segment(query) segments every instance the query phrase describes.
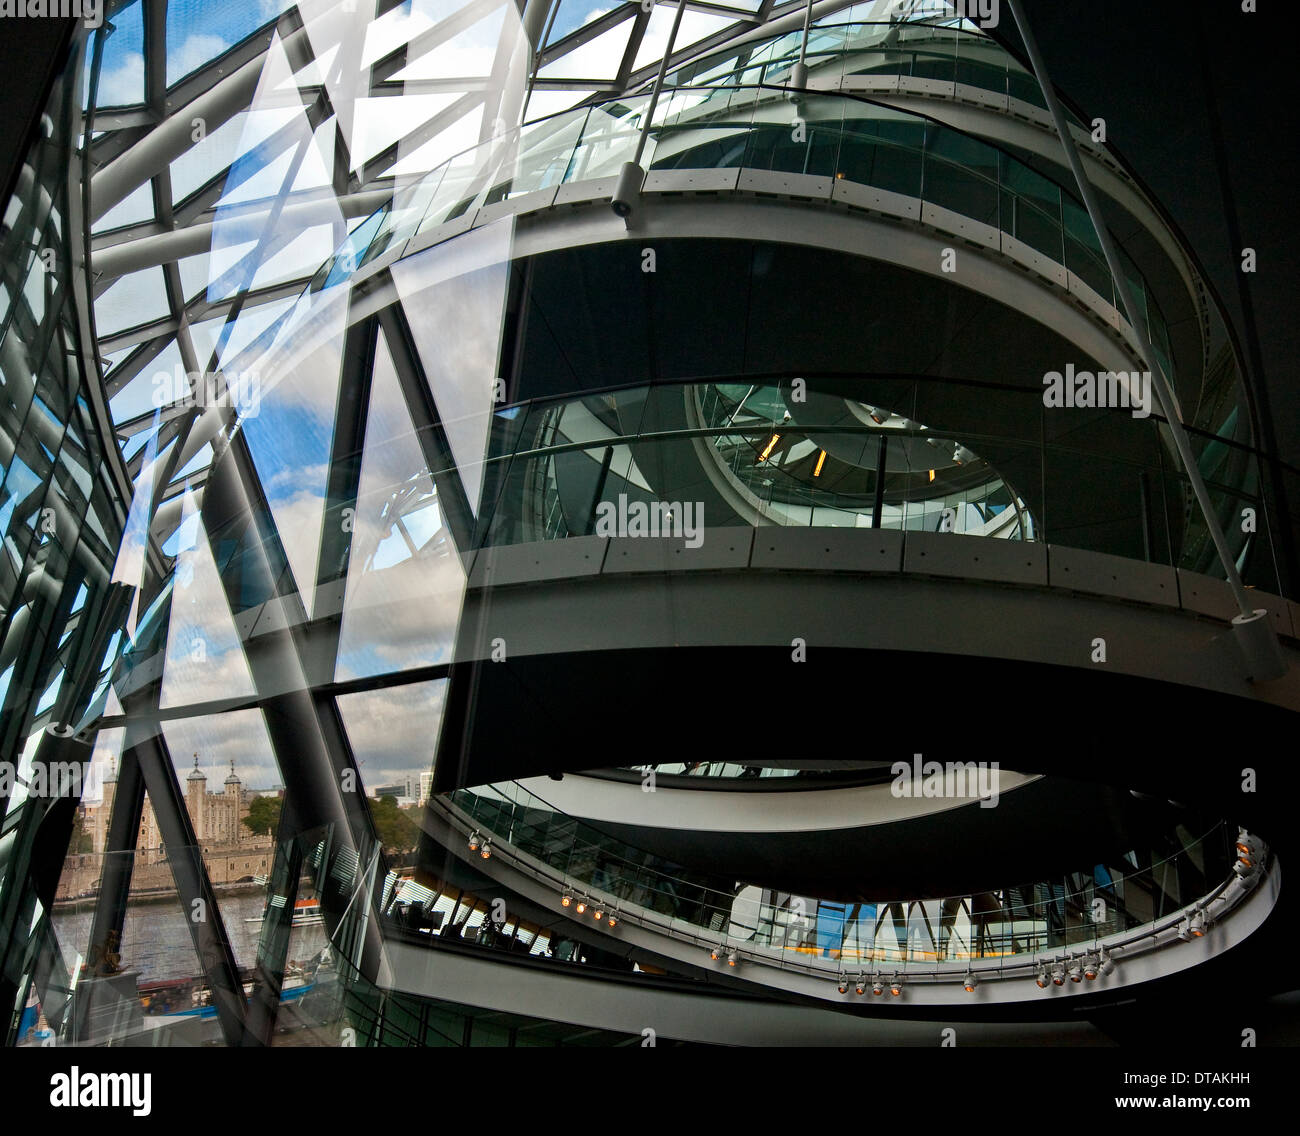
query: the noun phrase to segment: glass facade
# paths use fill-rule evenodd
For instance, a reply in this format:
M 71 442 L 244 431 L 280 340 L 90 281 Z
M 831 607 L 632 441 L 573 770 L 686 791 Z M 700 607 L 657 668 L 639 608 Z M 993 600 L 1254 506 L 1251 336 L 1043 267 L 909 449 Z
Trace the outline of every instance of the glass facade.
M 1122 240 L 1116 273 L 1064 160 L 1033 70 L 977 24 L 942 5 L 820 7 L 805 34 L 800 3 L 621 4 L 132 2 L 77 35 L 3 218 L 0 627 L 4 818 L 0 841 L 0 990 L 8 1045 L 643 1045 L 645 1023 L 619 1008 L 700 994 L 854 1015 L 864 988 L 934 1012 L 974 996 L 1013 1004 L 1049 987 L 1082 992 L 1176 974 L 1196 961 L 1185 944 L 1276 897 L 1277 855 L 1237 816 L 1095 787 L 1038 766 L 1038 742 L 1013 727 L 1045 675 L 1087 668 L 1063 644 L 1100 619 L 1119 642 L 1168 632 L 1170 647 L 1122 674 L 1230 699 L 1236 672 L 1182 665 L 1233 614 L 1213 526 L 1290 654 L 1300 632 L 1237 356 L 1193 257 L 1118 160 L 1078 132 Z M 947 715 L 956 742 L 912 781 L 910 734 Z M 781 670 L 812 643 L 836 664 L 799 688 Z M 820 716 L 839 729 L 886 718 L 867 750 L 842 750 Z M 1143 342 L 1179 405 L 1153 395 Z M 1044 387 L 1065 370 L 1083 381 L 1055 404 Z M 1182 422 L 1200 466 L 1184 470 L 1173 439 Z M 662 1043 L 718 1039 L 673 1025 Z M 1085 820 L 1041 821 L 1079 799 Z M 1192 500 L 1196 479 L 1209 487 L 1211 519 Z M 926 846 L 910 868 L 887 852 Z

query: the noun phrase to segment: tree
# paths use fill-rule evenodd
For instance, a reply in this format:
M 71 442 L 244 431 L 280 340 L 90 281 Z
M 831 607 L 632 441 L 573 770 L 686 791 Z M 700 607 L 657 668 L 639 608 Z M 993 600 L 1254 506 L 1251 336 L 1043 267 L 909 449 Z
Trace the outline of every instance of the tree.
M 256 834 L 274 835 L 278 828 L 282 807 L 282 799 L 278 797 L 257 797 L 251 801 L 248 815 L 242 818 L 242 824 Z
M 419 833 L 418 826 L 408 813 L 398 807 L 394 798 L 385 796 L 371 801 L 371 813 L 380 842 L 384 847 L 404 851 L 411 849 L 416 845 Z

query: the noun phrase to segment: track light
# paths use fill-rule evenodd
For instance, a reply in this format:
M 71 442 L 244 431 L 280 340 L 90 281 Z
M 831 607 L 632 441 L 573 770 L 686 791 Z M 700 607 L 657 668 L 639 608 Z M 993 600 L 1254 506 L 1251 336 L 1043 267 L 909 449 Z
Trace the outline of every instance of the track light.
M 1180 940 L 1184 941 L 1188 941 L 1192 938 L 1191 923 L 1190 919 L 1184 919 L 1178 925 L 1177 935 Z
M 872 992 L 873 996 L 879 996 L 883 994 L 884 990 L 884 984 L 882 979 L 878 975 L 873 979 L 872 986 Z
M 470 851 L 477 851 L 480 845 L 481 837 L 479 831 L 475 830 L 469 835 L 468 842 L 468 847 Z
M 883 424 L 892 417 L 892 413 L 884 408 L 872 407 L 867 407 L 868 415 L 875 423 L 879 425 Z
M 724 951 L 721 946 L 716 946 L 710 949 L 710 958 L 714 961 L 718 961 L 722 959 Z
M 563 895 L 561 901 L 562 907 L 569 908 L 573 902 L 573 895 L 567 891 Z
M 970 993 L 974 991 L 978 984 L 978 980 L 973 971 L 968 971 L 963 981 L 963 986 L 966 992 Z
M 1036 984 L 1040 989 L 1044 989 L 1049 985 L 1051 981 L 1048 970 L 1045 966 L 1039 968 L 1035 980 Z
M 617 911 L 612 911 L 608 913 L 607 923 L 610 928 L 617 926 L 618 920 Z
M 492 854 L 491 844 L 490 841 L 484 841 L 480 851 L 480 856 L 485 860 L 489 859 Z
M 848 991 L 849 985 L 849 980 L 847 975 L 841 974 L 839 978 L 838 987 L 838 992 L 845 995 Z
M 596 921 L 600 921 L 604 916 L 604 911 L 598 904 L 593 910 L 593 917 Z
M 1053 965 L 1051 972 L 1051 976 L 1053 984 L 1058 987 L 1063 986 L 1065 979 L 1065 970 L 1064 965 L 1058 962 Z
M 1078 960 L 1073 960 L 1069 968 L 1068 973 L 1070 980 L 1075 983 L 1080 983 L 1083 979 L 1083 970 L 1081 965 Z
M 728 953 L 726 961 L 728 966 L 735 968 L 738 964 L 738 952 L 733 949 Z
M 1099 961 L 1093 956 L 1089 956 L 1086 960 L 1084 966 L 1084 977 L 1090 981 L 1094 980 L 1098 977 L 1099 971 Z
M 952 457 L 953 462 L 958 465 L 964 465 L 972 461 L 976 460 L 976 455 L 966 447 L 958 443 L 955 446 Z
M 1198 910 L 1191 918 L 1189 922 L 1189 931 L 1193 937 L 1204 937 L 1207 928 L 1205 914 Z
M 854 987 L 856 995 L 862 995 L 865 993 L 866 985 L 866 981 L 865 976 L 859 976 Z
M 588 905 L 585 898 L 579 898 L 576 904 L 575 910 L 580 915 L 585 913 Z
M 890 984 L 890 991 L 891 995 L 896 997 L 902 995 L 902 978 L 895 974 Z

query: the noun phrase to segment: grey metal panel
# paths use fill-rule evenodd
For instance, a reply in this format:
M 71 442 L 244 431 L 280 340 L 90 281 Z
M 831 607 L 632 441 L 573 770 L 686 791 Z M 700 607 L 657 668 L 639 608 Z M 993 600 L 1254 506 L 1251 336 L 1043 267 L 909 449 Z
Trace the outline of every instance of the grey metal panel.
M 519 194 L 480 208 L 474 222 L 476 228 L 504 217 L 546 208 L 552 205 L 557 194 L 557 187 L 550 187 L 545 189 Z
M 576 181 L 563 184 L 559 187 L 554 200 L 555 205 L 569 204 L 611 198 L 616 188 L 618 179 L 617 175 L 613 176 Z
M 961 534 L 909 532 L 906 536 L 904 555 L 904 571 L 940 576 L 1022 584 L 1047 584 L 1047 553 L 1045 544 L 967 536 Z
M 649 172 L 643 185 L 642 193 L 731 191 L 736 189 L 740 167 L 722 169 L 666 170 Z
M 751 192 L 825 200 L 831 197 L 835 179 L 829 176 L 809 175 L 777 171 L 752 170 L 748 169 L 742 172 L 738 182 L 738 189 L 743 192 Z
M 419 231 L 408 243 L 405 255 L 409 256 L 414 252 L 441 243 L 469 230 L 473 225 L 477 211 L 471 208 L 465 214 L 444 223 Z
M 847 91 L 862 91 L 875 93 L 884 92 L 895 92 L 901 89 L 905 78 L 896 75 L 886 76 L 853 75 L 845 76 L 840 85 L 840 89 Z
M 835 179 L 831 199 L 851 206 L 919 221 L 921 215 L 921 203 L 919 199 L 887 190 L 879 189 L 843 179 Z
M 1253 608 L 1262 608 L 1269 612 L 1273 628 L 1278 635 L 1294 635 L 1294 627 L 1288 603 L 1284 598 L 1253 588 L 1248 588 L 1247 593 Z
M 1000 112 L 1004 112 L 1007 108 L 1008 96 L 995 94 L 982 88 L 962 83 L 954 83 L 954 97 L 959 100 L 995 109 Z
M 1179 596 L 1177 576 L 1172 566 L 1141 562 L 1117 556 L 1058 546 L 1048 546 L 1049 582 L 1053 587 L 1061 587 L 1147 603 L 1178 606 Z
M 921 210 L 921 222 L 944 231 L 994 250 L 1000 249 L 1002 235 L 997 228 L 974 220 L 956 212 L 928 203 L 923 203 Z
M 1184 609 L 1228 621 L 1239 612 L 1226 581 L 1179 569 L 1178 576 L 1181 604 Z
M 1063 288 L 1067 286 L 1067 271 L 1062 265 L 1023 242 L 1003 232 L 1001 238 L 1002 252 L 1016 261 Z
M 605 574 L 627 572 L 672 572 L 698 570 L 743 568 L 748 564 L 754 529 L 743 526 L 704 529 L 700 532 L 701 542 L 696 548 L 687 547 L 684 537 L 639 538 L 635 537 L 610 538 L 603 568 Z
M 1092 312 L 1117 331 L 1123 322 L 1119 312 L 1109 300 L 1096 291 L 1074 272 L 1067 272 L 1068 291 Z
M 600 573 L 607 541 L 605 537 L 586 536 L 550 541 L 544 541 L 510 546 L 483 548 L 476 557 L 468 587 L 478 588 L 593 575 Z
M 897 531 L 880 529 L 764 527 L 755 532 L 750 567 L 771 569 L 867 572 L 900 572 L 902 567 L 903 534 Z
M 955 97 L 955 82 L 917 77 L 908 77 L 905 84 L 900 83 L 900 88 L 908 91 L 932 96 L 949 97 Z

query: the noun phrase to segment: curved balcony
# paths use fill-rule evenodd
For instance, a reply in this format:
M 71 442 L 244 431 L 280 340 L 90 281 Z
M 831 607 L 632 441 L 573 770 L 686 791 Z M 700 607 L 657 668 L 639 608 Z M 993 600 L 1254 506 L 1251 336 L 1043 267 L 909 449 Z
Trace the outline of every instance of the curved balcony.
M 645 189 L 654 190 L 657 175 L 701 170 L 701 176 L 681 183 L 681 189 L 778 192 L 795 184 L 787 177 L 825 179 L 825 198 L 941 229 L 968 243 L 1011 258 L 1060 289 L 1128 344 L 1130 358 L 1138 357 L 1087 211 L 1067 190 L 1002 149 L 918 113 L 906 112 L 866 97 L 807 91 L 793 108 L 783 87 L 679 87 L 662 93 L 643 159 L 649 174 Z M 450 238 L 483 221 L 582 197 L 563 193 L 566 187 L 613 177 L 635 154 L 650 96 L 635 96 L 541 119 L 459 154 L 395 196 L 394 201 L 362 223 L 313 280 L 311 290 L 334 286 L 383 253 L 385 264 L 433 241 Z M 1146 331 L 1167 373 L 1173 376 L 1167 323 L 1139 270 L 1129 260 L 1125 270 L 1147 324 Z M 822 192 L 804 181 L 798 191 Z
M 873 981 L 915 1001 L 940 1002 L 976 992 L 997 1000 L 1032 997 L 1032 990 L 1087 991 L 1094 980 L 1112 986 L 1176 971 L 1200 961 L 1200 952 L 1180 949 L 1222 929 L 1257 889 L 1270 909 L 1276 896 L 1278 869 L 1259 840 L 1221 821 L 1196 834 L 1180 827 L 1158 848 L 1137 850 L 1065 875 L 959 896 L 848 901 L 791 895 L 752 883 L 723 881 L 644 852 L 562 813 L 516 783 L 504 783 L 457 791 L 434 803 L 491 868 L 504 862 L 547 887 L 556 910 L 617 939 L 630 924 L 674 941 L 697 954 L 698 965 L 756 983 L 778 985 L 793 977 L 800 991 L 833 1000 L 860 995 Z M 1242 921 L 1238 941 L 1264 918 L 1258 910 Z
M 887 380 L 867 375 L 855 380 L 825 379 L 827 389 L 799 391 L 794 380 L 633 389 L 584 399 L 540 400 L 498 415 L 493 424 L 481 521 L 484 547 L 598 534 L 598 517 L 621 500 L 698 502 L 701 526 L 851 527 L 913 532 L 948 532 L 1059 545 L 1192 572 L 1215 574 L 1213 550 L 1201 518 L 1182 509 L 1189 485 L 1167 452 L 1163 420 L 1101 415 L 1054 435 L 1037 391 L 1007 387 L 998 391 L 939 379 Z M 1264 509 L 1251 450 L 1196 432 L 1192 437 L 1221 519 Z M 1240 563 L 1271 564 L 1268 536 L 1225 524 Z M 852 392 L 908 408 L 909 417 L 846 395 Z
M 812 25 L 804 57 L 807 68 L 821 79 L 844 80 L 854 76 L 892 76 L 936 84 L 960 84 L 1046 110 L 1046 103 L 1036 78 L 991 37 L 976 29 L 921 22 L 844 21 L 833 15 Z M 712 54 L 669 72 L 666 80 L 673 86 L 742 86 L 785 83 L 799 57 L 803 36 L 800 30 L 743 45 L 743 63 L 736 48 Z

